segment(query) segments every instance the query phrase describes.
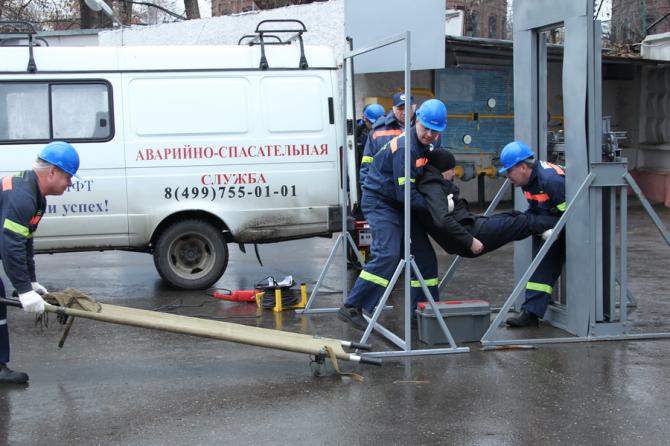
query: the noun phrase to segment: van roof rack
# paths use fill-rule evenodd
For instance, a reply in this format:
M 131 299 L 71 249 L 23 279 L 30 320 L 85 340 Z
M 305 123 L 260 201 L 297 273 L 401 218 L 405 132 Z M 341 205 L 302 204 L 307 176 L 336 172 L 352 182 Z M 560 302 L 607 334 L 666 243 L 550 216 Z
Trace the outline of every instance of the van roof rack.
M 243 35 L 239 40 L 237 45 L 246 44 L 250 46 L 257 45 L 261 45 L 261 55 L 259 67 L 262 70 L 270 69 L 265 54 L 265 45 L 290 45 L 293 41 L 298 40 L 300 45 L 300 54 L 299 69 L 306 69 L 309 67 L 305 56 L 302 35 L 307 29 L 302 21 L 295 19 L 270 19 L 259 22 L 253 34 Z M 284 39 L 280 38 L 277 34 L 290 34 Z M 279 24 L 287 25 L 279 28 Z M 266 39 L 271 39 L 274 41 L 266 41 Z
M 37 69 L 33 54 L 33 48 L 34 44 L 33 40 L 33 36 L 37 33 L 32 23 L 24 21 L 6 20 L 0 20 L 0 28 L 4 28 L 5 26 L 9 26 L 10 30 L 2 33 L 4 34 L 13 35 L 22 35 L 27 36 L 28 40 L 29 58 L 27 69 L 28 72 L 33 73 L 37 71 Z M 27 28 L 27 30 L 21 31 L 21 27 Z

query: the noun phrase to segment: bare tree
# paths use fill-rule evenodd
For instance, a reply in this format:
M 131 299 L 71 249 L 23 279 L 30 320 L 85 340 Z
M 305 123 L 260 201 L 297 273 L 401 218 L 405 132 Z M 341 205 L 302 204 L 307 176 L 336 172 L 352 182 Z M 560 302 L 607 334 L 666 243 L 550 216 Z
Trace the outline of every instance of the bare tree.
M 187 19 L 200 19 L 201 17 L 199 9 L 198 0 L 184 0 L 185 12 Z
M 117 15 L 122 24 L 131 24 L 133 17 L 133 3 L 129 1 L 122 0 L 118 0 L 114 3 L 116 3 L 117 9 L 116 7 Z
M 0 0 L 0 19 L 25 21 L 33 23 L 37 29 L 67 29 L 78 24 L 79 20 L 79 8 L 77 3 L 71 0 Z

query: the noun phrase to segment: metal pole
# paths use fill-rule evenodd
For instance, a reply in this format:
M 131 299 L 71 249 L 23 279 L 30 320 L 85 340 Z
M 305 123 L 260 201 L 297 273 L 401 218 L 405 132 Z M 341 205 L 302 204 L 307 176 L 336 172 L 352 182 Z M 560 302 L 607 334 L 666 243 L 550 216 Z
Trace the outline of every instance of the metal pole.
M 349 146 L 347 115 L 347 78 L 354 75 L 350 72 L 351 66 L 351 58 L 344 58 L 344 70 L 342 108 L 342 117 L 345 129 L 345 138 L 343 146 L 341 174 L 341 234 L 344 235 L 347 231 L 348 198 L 346 193 L 348 186 L 348 156 Z M 342 302 L 346 301 L 348 290 L 347 265 L 347 251 L 348 245 L 346 237 L 343 237 L 342 250 L 342 269 L 341 273 L 342 293 Z
M 405 132 L 404 173 L 405 178 L 404 197 L 404 252 L 405 268 L 404 272 L 405 276 L 404 293 L 405 300 L 404 313 L 405 342 L 406 342 L 405 350 L 411 349 L 411 289 L 410 240 L 411 224 L 410 220 L 411 212 L 410 193 L 411 189 L 410 166 L 410 154 L 412 149 L 410 128 L 411 108 L 411 63 L 410 54 L 411 48 L 410 33 L 408 30 L 405 34 L 405 44 L 406 48 L 405 57 Z
M 626 173 L 624 177 L 626 181 L 634 191 L 647 213 L 650 217 L 666 242 L 670 247 L 670 235 L 662 222 L 650 204 L 633 178 L 629 173 Z
M 296 310 L 296 313 L 301 314 L 308 314 L 314 312 L 333 312 L 337 310 L 333 308 L 327 309 L 312 310 L 311 307 L 318 291 L 329 267 L 339 246 L 340 242 L 345 242 L 341 233 L 337 239 L 331 250 L 324 267 L 321 271 L 314 288 L 311 293 L 307 303 L 304 309 L 300 309 Z
M 624 332 L 627 332 L 625 325 L 627 318 L 628 305 L 627 298 L 628 289 L 627 288 L 627 187 L 621 187 L 620 192 L 620 263 L 620 320 L 624 325 Z M 614 280 L 616 283 L 616 278 Z

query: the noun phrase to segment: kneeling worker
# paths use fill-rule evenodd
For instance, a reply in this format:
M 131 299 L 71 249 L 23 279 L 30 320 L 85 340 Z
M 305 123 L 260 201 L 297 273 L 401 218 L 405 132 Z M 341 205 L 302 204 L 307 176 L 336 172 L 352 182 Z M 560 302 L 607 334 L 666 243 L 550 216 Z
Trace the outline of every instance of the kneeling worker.
M 536 161 L 534 152 L 524 142 L 514 141 L 505 146 L 500 157 L 503 167 L 499 171 L 505 174 L 513 185 L 521 188 L 528 202 L 529 208 L 526 212 L 541 216 L 554 216 L 557 222 L 567 206 L 565 199 L 565 171 L 559 166 L 543 161 Z M 522 306 L 522 313 L 518 316 L 508 318 L 506 322 L 510 327 L 538 326 L 538 319 L 543 317 L 553 291 L 553 287 L 561 272 L 565 257 L 565 234 L 561 234 L 551 247 L 527 284 L 526 289 L 525 301 Z
M 541 234 L 545 240 L 565 209 L 565 194 L 564 171 L 558 166 L 543 162 L 533 162 L 534 152 L 522 142 L 512 142 L 504 148 L 501 157 L 503 164 L 502 172 L 506 172 L 512 184 L 522 187 L 530 208 L 524 212 L 514 211 L 500 213 L 487 217 L 475 215 L 469 212 L 467 201 L 458 197 L 459 189 L 453 182 L 455 161 L 452 154 L 444 149 L 436 149 L 428 155 L 429 162 L 422 176 L 417 183 L 417 188 L 425 197 L 430 216 L 423 215 L 422 221 L 428 232 L 447 252 L 466 257 L 476 257 L 492 251 L 512 241 L 521 240 L 533 234 Z M 564 256 L 562 236 L 549 251 L 527 285 L 526 299 L 522 314 L 508 319 L 507 324 L 514 327 L 538 325 L 538 318 L 543 316 L 549 301 L 553 285 L 560 274 Z
M 57 141 L 45 146 L 39 154 L 32 169 L 2 178 L 0 197 L 0 221 L 2 225 L 2 233 L 0 237 L 0 255 L 6 275 L 19 294 L 19 299 L 26 312 L 39 314 L 43 312 L 45 303 L 41 296 L 47 293 L 47 289 L 38 283 L 36 277 L 32 236 L 45 212 L 47 195 L 62 195 L 71 184 L 71 177 L 76 174 L 79 166 L 79 157 L 75 149 L 69 143 Z M 10 357 L 10 351 L 6 305 L 0 304 L 0 383 L 24 384 L 29 380 L 26 373 L 13 371 L 7 367 Z M 4 286 L 0 280 L 0 296 L 5 297 Z

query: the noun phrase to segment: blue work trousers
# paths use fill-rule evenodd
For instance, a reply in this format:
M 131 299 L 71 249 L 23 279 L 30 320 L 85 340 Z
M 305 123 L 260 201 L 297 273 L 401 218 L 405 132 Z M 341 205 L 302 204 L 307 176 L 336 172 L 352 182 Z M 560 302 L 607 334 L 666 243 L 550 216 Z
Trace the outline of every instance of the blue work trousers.
M 523 310 L 532 313 L 541 318 L 543 317 L 553 292 L 553 287 L 560 275 L 564 264 L 565 256 L 565 237 L 563 232 L 549 250 L 535 272 L 531 277 L 527 284 L 526 288 L 525 301 L 522 306 Z
M 472 234 L 484 244 L 484 249 L 479 255 L 467 255 L 467 257 L 477 257 L 497 249 L 510 242 L 524 239 L 534 234 L 540 233 L 555 226 L 559 218 L 559 215 L 549 215 L 526 213 L 515 211 L 510 211 L 492 215 L 488 217 L 478 217 L 475 222 Z M 564 235 L 562 234 L 552 246 L 526 285 L 525 301 L 521 309 L 539 316 L 543 317 L 551 297 L 554 285 L 561 273 L 565 256 Z
M 361 308 L 371 313 L 379 302 L 403 254 L 404 216 L 403 211 L 393 206 L 384 200 L 364 192 L 361 206 L 370 226 L 372 238 L 371 251 L 372 259 L 362 270 L 345 302 L 346 306 Z M 411 252 L 431 294 L 435 300 L 439 299 L 437 286 L 439 282 L 437 275 L 437 261 L 436 256 L 425 230 L 419 223 L 413 220 L 411 226 Z M 418 302 L 426 300 L 419 283 L 412 273 L 411 290 L 413 309 Z
M 9 361 L 10 354 L 9 337 L 7 319 L 7 308 L 5 304 L 0 304 L 0 363 L 8 363 Z M 1 279 L 0 282 L 0 297 L 6 297 L 4 287 Z

